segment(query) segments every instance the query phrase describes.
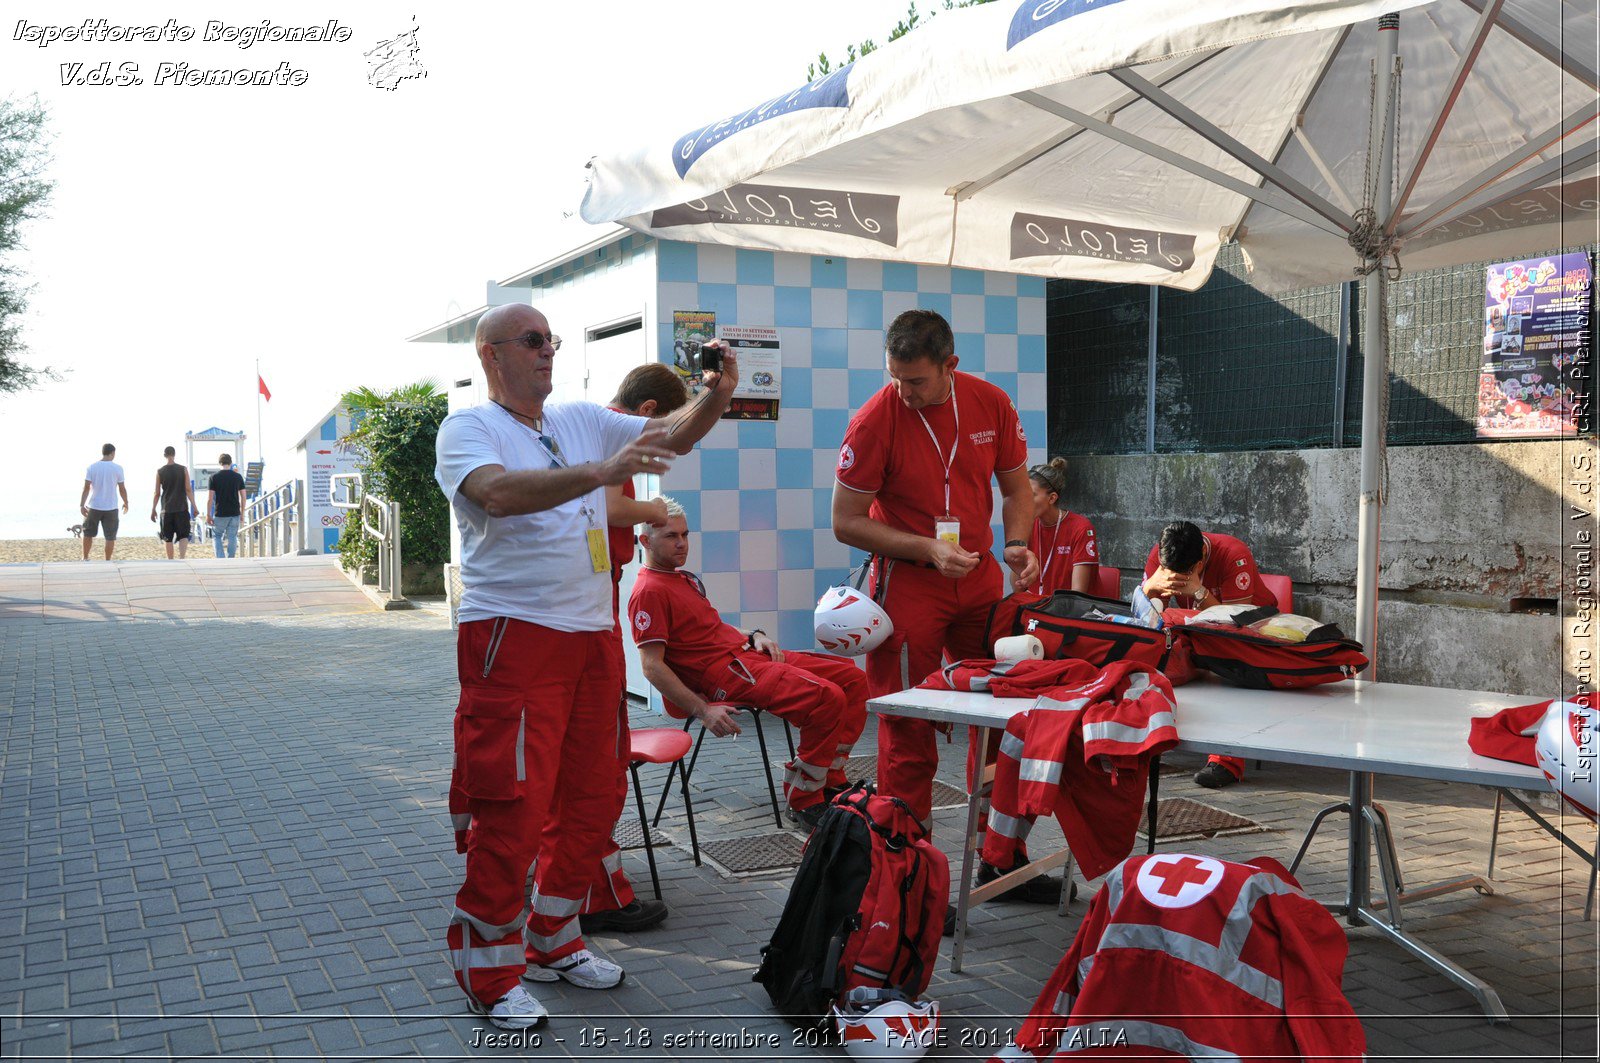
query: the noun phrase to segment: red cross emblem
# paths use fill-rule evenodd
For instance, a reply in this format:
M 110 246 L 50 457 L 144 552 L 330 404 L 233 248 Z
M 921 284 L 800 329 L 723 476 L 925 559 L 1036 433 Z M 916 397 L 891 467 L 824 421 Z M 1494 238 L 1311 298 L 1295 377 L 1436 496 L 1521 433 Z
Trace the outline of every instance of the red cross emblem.
M 1178 853 L 1145 860 L 1137 875 L 1137 887 L 1146 900 L 1158 907 L 1167 908 L 1178 908 L 1191 906 L 1210 894 L 1222 880 L 1224 868 L 1220 861 Z
M 1177 896 L 1186 882 L 1203 883 L 1210 879 L 1210 874 L 1204 870 L 1200 862 L 1192 857 L 1184 856 L 1174 863 L 1158 865 L 1151 874 L 1163 880 L 1163 884 L 1157 891 L 1168 896 Z

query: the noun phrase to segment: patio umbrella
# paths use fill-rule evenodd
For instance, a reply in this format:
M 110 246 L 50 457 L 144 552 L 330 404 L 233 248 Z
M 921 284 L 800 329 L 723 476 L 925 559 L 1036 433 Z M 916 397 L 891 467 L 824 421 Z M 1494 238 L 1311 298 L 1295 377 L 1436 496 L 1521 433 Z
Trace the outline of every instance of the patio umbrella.
M 947 14 L 820 80 L 708 124 L 685 124 L 660 142 L 593 159 L 581 215 L 590 222 L 615 221 L 664 239 L 1194 289 L 1206 282 L 1221 242 L 1237 241 L 1260 288 L 1279 290 L 1366 276 L 1367 321 L 1356 633 L 1374 658 L 1382 438 L 1388 379 L 1380 300 L 1385 274 L 1570 245 L 1596 236 L 1597 15 L 1593 1 L 1541 0 L 1002 0 Z

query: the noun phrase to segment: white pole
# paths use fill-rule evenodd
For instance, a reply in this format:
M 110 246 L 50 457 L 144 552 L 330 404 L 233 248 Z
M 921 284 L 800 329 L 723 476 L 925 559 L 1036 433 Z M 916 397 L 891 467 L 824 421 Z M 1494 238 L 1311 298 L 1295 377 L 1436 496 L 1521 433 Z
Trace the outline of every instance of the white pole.
M 258 453 L 258 461 L 263 467 L 263 475 L 262 488 L 265 484 L 264 475 L 264 439 L 262 431 L 261 390 L 262 379 L 260 374 L 259 357 L 255 362 L 258 379 L 256 398 L 258 425 L 257 445 Z
M 1356 636 L 1372 662 L 1362 678 L 1373 682 L 1379 678 L 1378 629 L 1378 581 L 1382 495 L 1383 442 L 1386 425 L 1388 382 L 1387 334 L 1382 294 L 1385 276 L 1381 261 L 1363 280 L 1365 316 L 1363 349 L 1365 358 L 1362 400 L 1362 428 L 1356 600 Z M 1392 207 L 1395 128 L 1395 116 L 1391 114 L 1391 76 L 1398 52 L 1399 15 L 1385 15 L 1379 20 L 1375 86 L 1369 148 L 1376 156 L 1374 206 L 1378 228 L 1387 224 Z

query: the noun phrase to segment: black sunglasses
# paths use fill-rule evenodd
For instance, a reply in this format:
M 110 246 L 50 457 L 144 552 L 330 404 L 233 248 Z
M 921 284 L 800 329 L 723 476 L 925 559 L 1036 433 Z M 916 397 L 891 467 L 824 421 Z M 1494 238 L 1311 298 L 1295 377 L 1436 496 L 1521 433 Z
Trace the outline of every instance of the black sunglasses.
M 500 341 L 490 341 L 491 346 L 504 344 L 519 343 L 533 350 L 539 350 L 548 342 L 553 350 L 559 351 L 562 345 L 562 338 L 552 333 L 546 334 L 533 329 L 525 334 L 513 337 Z

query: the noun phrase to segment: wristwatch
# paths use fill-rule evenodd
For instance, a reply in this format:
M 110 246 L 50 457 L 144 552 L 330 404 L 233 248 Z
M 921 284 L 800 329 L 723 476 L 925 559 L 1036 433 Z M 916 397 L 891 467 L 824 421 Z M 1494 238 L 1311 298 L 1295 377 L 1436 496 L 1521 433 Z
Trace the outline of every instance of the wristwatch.
M 1016 539 L 1006 540 L 1005 545 L 1004 543 L 1005 548 L 1018 547 L 1025 547 L 1029 544 L 1024 540 Z
M 1194 600 L 1197 604 L 1200 602 L 1206 597 L 1208 592 L 1206 588 L 1202 585 L 1193 595 Z

